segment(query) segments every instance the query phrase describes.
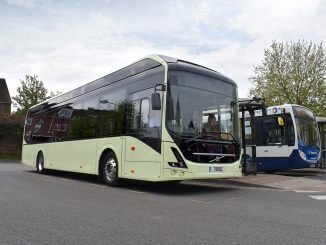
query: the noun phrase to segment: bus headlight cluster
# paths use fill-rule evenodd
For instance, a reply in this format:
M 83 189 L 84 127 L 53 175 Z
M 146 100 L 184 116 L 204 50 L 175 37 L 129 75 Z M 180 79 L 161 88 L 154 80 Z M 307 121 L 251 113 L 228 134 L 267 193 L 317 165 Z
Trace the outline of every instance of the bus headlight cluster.
M 307 159 L 305 153 L 303 151 L 299 150 L 299 154 L 302 159 L 306 161 Z
M 177 160 L 176 162 L 168 162 L 169 166 L 173 167 L 184 168 L 188 168 L 185 162 L 180 154 L 176 148 L 172 147 L 171 148 L 171 149 L 173 153 Z

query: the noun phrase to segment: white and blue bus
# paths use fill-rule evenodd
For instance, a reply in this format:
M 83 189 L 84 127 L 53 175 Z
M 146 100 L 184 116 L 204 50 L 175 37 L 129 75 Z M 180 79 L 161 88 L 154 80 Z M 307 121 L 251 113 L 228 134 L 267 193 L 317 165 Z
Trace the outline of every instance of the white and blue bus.
M 241 153 L 237 101 L 237 86 L 234 81 L 211 69 L 185 61 L 160 55 L 152 55 L 119 70 L 80 87 L 34 106 L 27 112 L 23 144 L 22 162 L 35 167 L 40 174 L 46 169 L 51 169 L 100 175 L 106 184 L 113 186 L 117 185 L 121 179 L 134 179 L 152 181 L 177 181 L 191 179 L 229 178 L 242 176 L 240 157 Z M 202 133 L 204 128 L 208 129 L 207 120 L 209 116 L 215 118 L 214 131 Z
M 266 110 L 266 115 L 263 115 L 262 110 L 256 110 L 254 118 L 254 127 L 250 127 L 251 120 L 246 116 L 245 125 L 245 136 L 247 144 L 256 144 L 256 157 L 257 171 L 264 171 L 270 173 L 277 171 L 304 168 L 317 167 L 321 157 L 320 148 L 320 137 L 316 120 L 312 111 L 304 107 L 296 105 L 284 104 L 284 105 L 268 107 Z M 253 134 L 255 139 L 253 139 Z
M 316 117 L 317 125 L 318 123 L 319 128 L 321 143 L 321 152 L 320 167 L 322 168 L 326 168 L 326 117 Z

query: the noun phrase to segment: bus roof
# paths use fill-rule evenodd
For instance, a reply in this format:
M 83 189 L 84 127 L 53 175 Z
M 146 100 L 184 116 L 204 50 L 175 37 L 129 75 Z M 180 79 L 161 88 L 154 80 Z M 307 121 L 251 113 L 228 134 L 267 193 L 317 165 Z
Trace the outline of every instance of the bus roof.
M 152 69 L 162 65 L 166 67 L 172 64 L 176 64 L 179 66 L 186 66 L 191 67 L 198 70 L 204 70 L 212 75 L 213 74 L 228 82 L 234 84 L 236 87 L 236 83 L 232 80 L 224 76 L 218 72 L 209 68 L 190 62 L 172 57 L 167 56 L 163 55 L 153 54 L 145 57 L 122 68 L 102 77 L 62 94 L 60 94 L 31 107 L 30 110 L 34 110 L 38 111 L 40 106 L 45 107 L 71 99 L 103 87 L 129 77 L 140 73 L 146 70 Z

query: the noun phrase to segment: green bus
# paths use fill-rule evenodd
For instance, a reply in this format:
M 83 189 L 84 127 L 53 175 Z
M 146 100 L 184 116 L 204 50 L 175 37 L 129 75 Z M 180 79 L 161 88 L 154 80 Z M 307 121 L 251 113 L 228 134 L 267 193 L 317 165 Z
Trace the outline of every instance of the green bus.
M 162 181 L 179 181 L 193 179 L 209 179 L 242 177 L 242 167 L 240 161 L 241 153 L 237 99 L 237 86 L 234 81 L 213 70 L 187 61 L 160 55 L 150 55 L 130 65 L 78 88 L 45 101 L 30 108 L 26 117 L 22 153 L 22 163 L 36 167 L 37 172 L 41 174 L 50 169 L 99 175 L 107 185 L 116 186 L 124 179 L 135 179 L 155 182 Z M 209 133 L 208 122 L 214 115 L 214 131 Z

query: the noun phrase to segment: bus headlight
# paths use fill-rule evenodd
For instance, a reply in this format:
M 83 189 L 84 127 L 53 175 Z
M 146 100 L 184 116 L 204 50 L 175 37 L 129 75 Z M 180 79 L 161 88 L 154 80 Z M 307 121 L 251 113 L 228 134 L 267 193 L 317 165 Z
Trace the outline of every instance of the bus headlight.
M 306 161 L 307 159 L 305 153 L 303 151 L 299 150 L 299 154 L 302 159 Z
M 173 167 L 184 168 L 188 168 L 185 162 L 180 154 L 176 148 L 172 147 L 171 148 L 171 149 L 173 153 L 177 160 L 177 162 L 168 162 L 169 166 Z

